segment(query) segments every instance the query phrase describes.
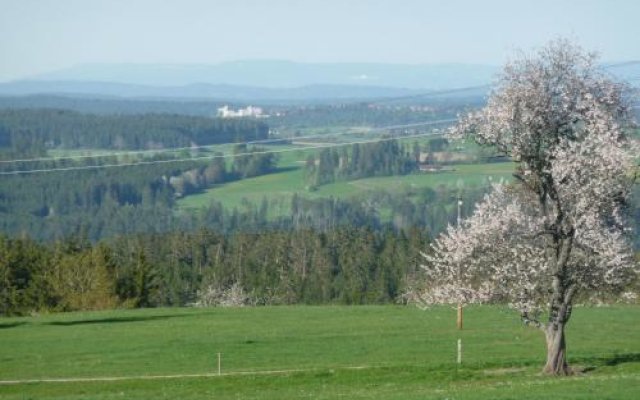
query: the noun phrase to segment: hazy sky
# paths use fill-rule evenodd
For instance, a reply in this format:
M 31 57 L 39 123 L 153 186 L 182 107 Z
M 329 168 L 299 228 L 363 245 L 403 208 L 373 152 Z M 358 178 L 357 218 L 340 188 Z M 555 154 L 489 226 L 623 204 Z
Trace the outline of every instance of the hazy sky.
M 366 62 L 416 63 L 459 62 L 500 64 L 517 49 L 530 49 L 558 36 L 571 37 L 586 48 L 600 52 L 605 61 L 640 59 L 640 23 L 640 0 L 440 0 L 184 0 L 0 0 L 0 80 L 10 80 L 82 63 L 106 62 L 155 63 L 212 63 L 242 59 L 283 59 L 307 62 Z

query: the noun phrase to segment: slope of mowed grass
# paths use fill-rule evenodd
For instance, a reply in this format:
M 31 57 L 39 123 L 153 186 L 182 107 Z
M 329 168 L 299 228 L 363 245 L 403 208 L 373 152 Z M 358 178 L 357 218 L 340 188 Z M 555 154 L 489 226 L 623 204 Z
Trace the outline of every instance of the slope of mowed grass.
M 345 198 L 357 195 L 370 190 L 397 190 L 407 186 L 414 188 L 420 188 L 427 187 L 436 188 L 441 185 L 450 186 L 481 185 L 491 181 L 497 182 L 501 179 L 510 179 L 514 169 L 514 163 L 492 163 L 490 164 L 471 164 L 454 166 L 455 170 L 436 173 L 419 173 L 401 176 L 377 177 L 348 181 L 341 181 L 321 186 L 313 192 L 308 191 L 304 179 L 304 172 L 302 168 L 247 179 L 217 186 L 201 193 L 188 196 L 178 201 L 178 208 L 182 210 L 192 210 L 207 206 L 214 200 L 220 202 L 226 207 L 231 207 L 239 206 L 244 198 L 257 205 L 264 197 L 270 200 L 281 199 L 286 205 L 295 192 L 307 198 L 332 197 L 337 198 Z
M 159 309 L 77 313 L 0 320 L 0 380 L 46 378 L 193 374 L 216 372 L 217 366 L 216 353 L 222 352 L 223 373 L 249 371 L 298 370 L 267 375 L 229 375 L 213 377 L 148 380 L 137 379 L 109 382 L 32 383 L 0 386 L 0 398 L 14 399 L 35 398 L 53 399 L 242 398 L 269 399 L 298 398 L 415 399 L 422 398 L 560 398 L 638 398 L 640 386 L 640 307 L 576 308 L 568 329 L 568 353 L 573 364 L 588 368 L 589 372 L 570 378 L 557 379 L 540 376 L 539 370 L 544 361 L 544 342 L 541 332 L 522 326 L 513 312 L 499 307 L 472 307 L 465 309 L 465 331 L 455 331 L 455 311 L 447 307 L 434 308 L 424 311 L 411 307 L 379 306 L 346 307 L 334 306 L 312 307 L 299 306 L 237 309 Z M 457 337 L 463 338 L 464 362 L 459 368 L 454 364 Z
M 190 195 L 183 198 L 177 201 L 177 206 L 179 210 L 190 210 L 197 209 L 208 206 L 213 201 L 220 202 L 227 208 L 239 207 L 243 199 L 255 204 L 260 204 L 263 198 L 270 200 L 281 198 L 289 199 L 295 193 L 301 193 L 306 192 L 304 185 L 304 171 L 301 169 L 295 169 L 242 180 L 216 186 L 201 193 Z

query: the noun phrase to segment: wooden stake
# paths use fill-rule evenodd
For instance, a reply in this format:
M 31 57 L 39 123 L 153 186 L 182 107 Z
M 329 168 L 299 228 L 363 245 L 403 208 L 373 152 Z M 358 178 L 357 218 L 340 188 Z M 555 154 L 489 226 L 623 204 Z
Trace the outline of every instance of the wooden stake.
M 460 339 L 458 339 L 457 346 L 457 363 L 460 364 L 461 364 L 462 360 L 462 340 Z
M 218 376 L 222 375 L 221 374 L 221 353 L 219 353 L 221 352 L 217 353 L 218 357 Z

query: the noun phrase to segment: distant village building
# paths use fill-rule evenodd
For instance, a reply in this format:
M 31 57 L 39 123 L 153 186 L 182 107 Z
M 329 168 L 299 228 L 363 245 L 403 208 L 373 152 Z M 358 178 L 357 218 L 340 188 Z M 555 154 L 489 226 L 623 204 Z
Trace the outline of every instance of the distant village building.
M 269 116 L 263 113 L 263 109 L 260 107 L 248 106 L 245 108 L 236 110 L 230 109 L 228 105 L 218 108 L 217 113 L 218 117 L 225 118 L 238 118 L 245 117 L 262 118 Z

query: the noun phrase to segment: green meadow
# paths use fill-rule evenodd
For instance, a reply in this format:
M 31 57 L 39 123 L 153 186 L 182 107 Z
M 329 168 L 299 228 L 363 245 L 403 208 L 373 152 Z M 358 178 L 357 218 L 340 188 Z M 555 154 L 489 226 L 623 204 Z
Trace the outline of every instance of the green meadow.
M 559 399 L 637 399 L 640 391 L 640 306 L 616 306 L 595 308 L 577 307 L 567 329 L 569 361 L 582 372 L 569 378 L 549 378 L 539 373 L 546 357 L 542 332 L 522 326 L 514 312 L 502 307 L 483 306 L 465 308 L 465 330 L 455 330 L 455 311 L 447 306 L 422 310 L 409 306 L 283 306 L 233 309 L 202 309 L 186 308 L 127 310 L 60 314 L 0 319 L 0 399 L 293 399 L 302 398 L 325 399 L 343 398 L 354 399 L 539 399 L 552 397 Z M 463 339 L 463 363 L 455 363 L 457 338 Z M 218 353 L 221 353 L 221 373 L 218 377 Z M 43 379 L 69 379 L 65 381 L 38 382 Z M 31 382 L 5 382 L 35 380 Z
M 514 163 L 479 163 L 473 164 L 454 165 L 450 171 L 417 173 L 401 176 L 377 177 L 346 181 L 341 181 L 320 186 L 315 191 L 309 191 L 304 179 L 304 171 L 301 167 L 280 172 L 242 180 L 216 186 L 201 193 L 190 195 L 178 201 L 178 208 L 182 210 L 192 210 L 207 206 L 213 201 L 221 202 L 225 207 L 232 208 L 241 204 L 244 199 L 258 205 L 264 197 L 271 201 L 279 200 L 288 205 L 291 197 L 294 193 L 309 198 L 331 197 L 338 198 L 346 198 L 356 196 L 370 191 L 381 190 L 397 191 L 407 188 L 418 189 L 427 187 L 435 189 L 440 186 L 454 186 L 481 185 L 492 181 L 496 182 L 502 179 L 510 179 L 514 169 Z M 296 164 L 290 153 L 286 160 L 286 165 L 291 166 Z

